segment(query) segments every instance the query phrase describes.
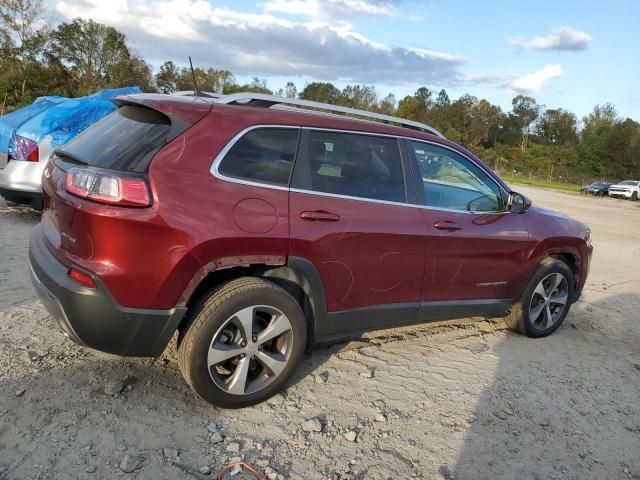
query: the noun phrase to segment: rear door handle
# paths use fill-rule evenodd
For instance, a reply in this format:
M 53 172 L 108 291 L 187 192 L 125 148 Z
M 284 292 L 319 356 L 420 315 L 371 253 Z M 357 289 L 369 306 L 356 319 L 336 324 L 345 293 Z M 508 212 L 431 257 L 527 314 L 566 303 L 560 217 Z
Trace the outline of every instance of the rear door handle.
M 434 228 L 451 232 L 456 231 L 461 229 L 462 227 L 455 223 L 456 222 L 448 221 L 439 221 L 434 223 Z
M 319 210 L 317 211 L 305 211 L 301 212 L 299 216 L 302 220 L 309 221 L 334 222 L 340 220 L 340 216 L 331 213 L 323 210 Z

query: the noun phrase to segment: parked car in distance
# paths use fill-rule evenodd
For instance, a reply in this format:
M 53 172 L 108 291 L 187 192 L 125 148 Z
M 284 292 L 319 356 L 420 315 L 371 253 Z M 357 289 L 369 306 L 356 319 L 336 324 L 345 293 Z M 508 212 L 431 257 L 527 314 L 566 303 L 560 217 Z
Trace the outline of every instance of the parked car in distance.
M 632 180 L 627 180 L 611 186 L 609 190 L 609 196 L 617 198 L 624 198 L 630 200 L 637 200 L 640 196 L 640 181 Z
M 511 328 L 530 337 L 548 336 L 560 326 L 585 284 L 592 254 L 591 233 L 586 224 L 538 207 L 514 191 L 477 157 L 430 127 L 413 121 L 324 104 L 242 92 L 217 99 L 166 95 L 134 95 L 115 98 L 119 109 L 55 152 L 43 175 L 44 213 L 30 240 L 29 258 L 32 280 L 40 299 L 65 333 L 80 345 L 124 356 L 159 356 L 177 330 L 179 366 L 190 387 L 208 403 L 235 409 L 259 403 L 281 390 L 312 345 L 387 327 L 464 317 L 505 317 Z
M 48 103 L 45 108 L 34 108 L 43 106 L 43 101 L 37 101 L 32 105 L 25 108 L 31 115 L 13 129 L 7 143 L 6 161 L 0 152 L 0 193 L 5 199 L 19 203 L 31 204 L 36 209 L 42 209 L 42 198 L 41 177 L 49 157 L 54 149 L 65 144 L 78 134 L 116 109 L 111 99 L 115 96 L 123 94 L 140 93 L 140 87 L 123 87 L 125 88 L 101 90 L 89 96 L 72 99 L 61 97 L 45 97 Z M 10 114 L 15 115 L 21 112 L 23 117 L 27 117 L 23 111 Z
M 604 196 L 608 195 L 609 188 L 612 184 L 611 182 L 597 181 L 587 185 L 583 185 L 581 188 L 581 192 L 588 194 L 591 194 L 597 196 Z

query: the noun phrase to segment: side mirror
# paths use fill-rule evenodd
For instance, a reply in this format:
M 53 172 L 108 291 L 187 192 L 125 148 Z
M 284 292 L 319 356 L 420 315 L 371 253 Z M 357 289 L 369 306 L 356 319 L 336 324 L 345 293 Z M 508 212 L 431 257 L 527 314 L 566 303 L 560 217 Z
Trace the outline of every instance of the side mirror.
M 507 209 L 511 212 L 520 214 L 526 212 L 530 207 L 532 203 L 530 199 L 529 199 L 523 195 L 516 192 L 510 192 L 507 204 Z

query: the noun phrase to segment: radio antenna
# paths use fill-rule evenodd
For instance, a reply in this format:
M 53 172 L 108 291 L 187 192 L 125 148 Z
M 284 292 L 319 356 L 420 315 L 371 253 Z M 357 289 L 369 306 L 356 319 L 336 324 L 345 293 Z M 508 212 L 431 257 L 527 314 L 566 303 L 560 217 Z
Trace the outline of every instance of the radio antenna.
M 191 56 L 189 56 L 189 60 L 194 86 L 195 96 L 201 96 L 197 83 L 196 77 L 192 61 Z

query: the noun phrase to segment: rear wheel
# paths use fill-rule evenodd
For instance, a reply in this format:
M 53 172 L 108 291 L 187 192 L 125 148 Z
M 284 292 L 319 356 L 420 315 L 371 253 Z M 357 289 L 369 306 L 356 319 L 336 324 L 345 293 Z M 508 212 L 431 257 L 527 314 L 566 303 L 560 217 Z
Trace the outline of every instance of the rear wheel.
M 505 319 L 511 329 L 531 337 L 543 337 L 551 334 L 561 325 L 569 311 L 574 290 L 573 274 L 568 266 L 563 262 L 554 258 L 546 258 L 541 263 L 530 281 L 521 298 L 514 306 L 510 314 Z
M 260 403 L 275 394 L 285 385 L 303 356 L 307 338 L 306 322 L 300 306 L 290 294 L 273 283 L 257 278 L 241 278 L 229 282 L 214 290 L 194 307 L 189 323 L 182 333 L 178 349 L 179 365 L 185 379 L 196 393 L 207 402 L 223 408 L 240 408 Z

